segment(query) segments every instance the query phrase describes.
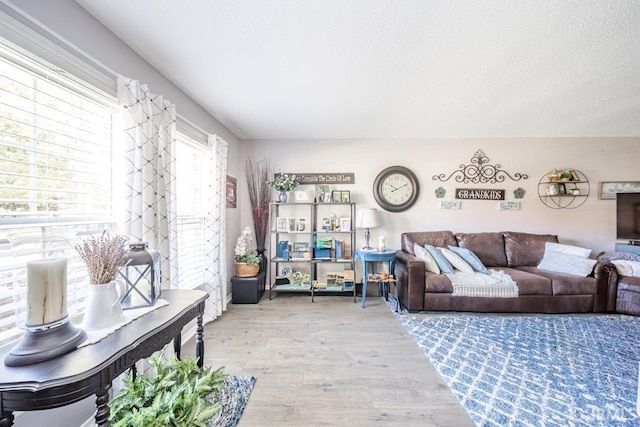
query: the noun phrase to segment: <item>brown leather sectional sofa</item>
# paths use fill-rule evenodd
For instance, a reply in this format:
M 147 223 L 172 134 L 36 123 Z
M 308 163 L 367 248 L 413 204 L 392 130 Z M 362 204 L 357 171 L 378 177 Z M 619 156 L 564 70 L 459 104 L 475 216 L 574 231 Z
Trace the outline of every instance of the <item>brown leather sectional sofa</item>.
M 454 233 L 450 231 L 404 232 L 401 237 L 402 249 L 396 253 L 395 273 L 397 277 L 398 298 L 403 307 L 411 311 L 533 312 L 542 313 L 597 312 L 615 311 L 617 273 L 615 267 L 609 262 L 597 262 L 588 278 L 544 270 L 536 268 L 544 254 L 546 242 L 558 242 L 557 236 L 512 232 Z M 425 271 L 425 263 L 416 257 L 413 251 L 414 243 L 421 245 L 430 244 L 438 247 L 457 246 L 464 247 L 474 252 L 486 267 L 501 270 L 510 275 L 519 287 L 519 296 L 515 298 L 495 298 L 452 296 L 453 288 L 447 275 Z

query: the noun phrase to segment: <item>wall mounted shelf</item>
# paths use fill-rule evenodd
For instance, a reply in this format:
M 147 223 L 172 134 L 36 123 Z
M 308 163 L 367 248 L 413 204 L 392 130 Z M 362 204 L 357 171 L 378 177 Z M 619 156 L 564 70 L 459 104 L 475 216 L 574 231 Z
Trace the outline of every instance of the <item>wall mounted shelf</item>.
M 590 187 L 588 179 L 582 172 L 576 169 L 555 169 L 542 176 L 538 184 L 538 195 L 543 204 L 552 209 L 574 209 L 584 204 L 588 197 L 590 192 Z M 568 175 L 572 176 L 569 179 Z

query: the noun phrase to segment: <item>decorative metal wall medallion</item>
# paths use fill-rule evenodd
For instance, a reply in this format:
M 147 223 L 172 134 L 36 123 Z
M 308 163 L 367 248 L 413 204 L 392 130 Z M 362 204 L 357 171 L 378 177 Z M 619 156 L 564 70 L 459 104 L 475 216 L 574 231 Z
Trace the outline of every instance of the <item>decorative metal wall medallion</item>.
M 444 198 L 445 194 L 446 196 L 446 191 L 443 187 L 439 187 L 435 190 L 435 194 L 437 198 Z
M 528 179 L 528 175 L 519 173 L 511 174 L 503 170 L 500 164 L 489 165 L 489 159 L 482 150 L 478 150 L 471 159 L 471 163 L 467 165 L 461 164 L 460 169 L 453 172 L 447 176 L 443 173 L 432 177 L 435 182 L 437 180 L 445 182 L 454 177 L 456 182 L 465 183 L 495 183 L 502 182 L 507 178 L 516 181 L 523 179 Z
M 514 197 L 517 199 L 523 199 L 526 192 L 523 188 L 519 187 L 514 192 Z

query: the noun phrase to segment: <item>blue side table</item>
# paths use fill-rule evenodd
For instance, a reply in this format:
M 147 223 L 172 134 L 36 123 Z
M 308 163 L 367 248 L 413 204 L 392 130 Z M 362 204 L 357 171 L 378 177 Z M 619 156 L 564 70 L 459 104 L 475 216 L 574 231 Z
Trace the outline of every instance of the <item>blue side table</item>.
M 362 308 L 364 308 L 365 304 L 367 289 L 367 279 L 368 277 L 367 262 L 389 262 L 389 274 L 394 275 L 395 259 L 396 250 L 389 249 L 385 251 L 372 250 L 374 251 L 361 250 L 357 250 L 354 258 L 354 262 L 361 258 L 363 265 L 363 278 L 362 301 Z

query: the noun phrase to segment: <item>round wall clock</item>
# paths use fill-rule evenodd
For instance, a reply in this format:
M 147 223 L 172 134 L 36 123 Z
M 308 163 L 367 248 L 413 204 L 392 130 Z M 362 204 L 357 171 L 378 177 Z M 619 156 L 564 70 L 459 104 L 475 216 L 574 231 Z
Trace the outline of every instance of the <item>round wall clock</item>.
M 377 203 L 384 209 L 391 212 L 399 212 L 407 210 L 416 202 L 419 192 L 419 184 L 415 174 L 407 168 L 400 166 L 391 166 L 381 171 L 377 176 L 374 182 L 373 187 L 374 196 Z

